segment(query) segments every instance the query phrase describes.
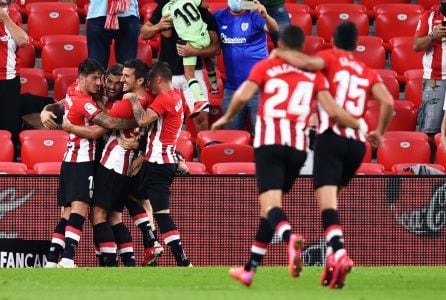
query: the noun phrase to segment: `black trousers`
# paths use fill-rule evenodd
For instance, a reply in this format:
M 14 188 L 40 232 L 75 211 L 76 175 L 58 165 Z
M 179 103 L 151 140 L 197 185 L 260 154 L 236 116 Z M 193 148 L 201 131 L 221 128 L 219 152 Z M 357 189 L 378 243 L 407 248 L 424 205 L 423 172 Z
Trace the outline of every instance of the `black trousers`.
M 13 79 L 7 80 L 0 80 L 0 129 L 7 130 L 11 132 L 15 150 L 15 156 L 17 156 L 18 142 L 18 136 L 20 129 L 21 125 L 20 102 L 20 80 L 19 75 Z

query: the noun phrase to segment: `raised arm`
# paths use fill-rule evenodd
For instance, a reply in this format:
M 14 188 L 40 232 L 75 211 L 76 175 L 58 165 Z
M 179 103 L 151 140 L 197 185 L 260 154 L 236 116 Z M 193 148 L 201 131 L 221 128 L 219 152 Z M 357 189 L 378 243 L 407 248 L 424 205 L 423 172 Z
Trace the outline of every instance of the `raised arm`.
M 25 31 L 12 21 L 7 11 L 6 11 L 2 9 L 0 11 L 0 19 L 10 33 L 14 41 L 17 45 L 19 47 L 25 47 L 29 40 L 28 35 Z
M 140 102 L 135 94 L 127 94 L 131 103 L 133 112 L 137 123 L 140 127 L 145 127 L 151 123 L 159 118 L 159 116 L 155 111 L 150 108 L 146 110 L 141 106 Z
M 277 48 L 272 51 L 271 56 L 281 58 L 286 61 L 290 64 L 302 69 L 306 70 L 313 71 L 321 70 L 325 68 L 325 62 L 321 57 L 317 56 L 311 56 L 298 51 L 281 49 Z

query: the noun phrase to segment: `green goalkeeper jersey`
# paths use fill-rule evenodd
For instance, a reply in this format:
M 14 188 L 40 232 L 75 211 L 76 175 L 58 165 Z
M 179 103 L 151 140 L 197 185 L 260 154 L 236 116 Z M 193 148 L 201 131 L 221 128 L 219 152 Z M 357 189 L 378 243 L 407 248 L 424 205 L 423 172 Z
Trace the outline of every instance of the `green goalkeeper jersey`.
M 203 36 L 207 35 L 207 25 L 203 21 L 200 13 L 197 7 L 199 7 L 201 3 L 201 0 L 171 0 L 162 8 L 162 16 L 170 16 L 173 22 L 174 27 L 178 35 L 182 40 L 189 41 L 199 41 Z

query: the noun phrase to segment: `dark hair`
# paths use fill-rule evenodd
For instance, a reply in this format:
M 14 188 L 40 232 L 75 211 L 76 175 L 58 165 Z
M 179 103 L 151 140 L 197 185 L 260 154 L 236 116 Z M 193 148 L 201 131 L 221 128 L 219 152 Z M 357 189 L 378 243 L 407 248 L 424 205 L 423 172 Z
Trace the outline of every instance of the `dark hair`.
M 279 40 L 282 46 L 294 50 L 302 50 L 302 49 L 304 45 L 305 38 L 305 34 L 301 28 L 297 26 L 291 25 L 285 28 L 280 37 Z
M 143 78 L 145 83 L 148 70 L 148 68 L 147 66 L 142 60 L 138 59 L 133 59 L 126 61 L 124 64 L 124 68 L 130 68 L 135 70 L 135 78 L 138 79 Z
M 334 32 L 333 36 L 334 44 L 337 48 L 349 51 L 355 50 L 357 42 L 358 36 L 358 32 L 355 24 L 349 21 L 345 21 L 338 24 Z
M 104 69 L 102 65 L 100 63 L 93 59 L 85 59 L 79 64 L 78 69 L 78 76 L 81 75 L 88 75 L 93 73 L 98 72 L 101 74 L 105 73 L 104 72 Z
M 159 76 L 164 79 L 168 81 L 171 81 L 172 79 L 172 72 L 168 64 L 168 63 L 160 61 L 153 64 L 150 72 L 148 76 L 149 81 L 150 80 L 154 78 L 155 76 Z
M 122 64 L 116 63 L 108 67 L 106 71 L 105 70 L 105 75 L 122 76 L 123 67 L 125 67 Z

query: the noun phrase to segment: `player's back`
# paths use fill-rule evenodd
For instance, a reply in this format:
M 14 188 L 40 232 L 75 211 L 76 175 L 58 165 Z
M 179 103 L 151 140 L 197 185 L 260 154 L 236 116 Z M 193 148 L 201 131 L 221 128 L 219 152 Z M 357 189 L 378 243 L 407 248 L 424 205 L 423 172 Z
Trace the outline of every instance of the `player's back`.
M 162 10 L 162 16 L 169 16 L 172 20 L 175 30 L 180 38 L 186 41 L 194 41 L 200 39 L 200 37 L 205 35 L 207 30 L 207 25 L 203 21 L 199 12 L 198 8 L 201 4 L 201 0 L 171 0 L 166 3 Z

